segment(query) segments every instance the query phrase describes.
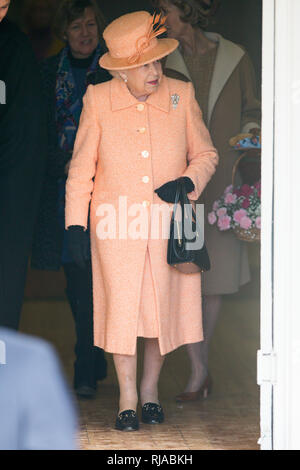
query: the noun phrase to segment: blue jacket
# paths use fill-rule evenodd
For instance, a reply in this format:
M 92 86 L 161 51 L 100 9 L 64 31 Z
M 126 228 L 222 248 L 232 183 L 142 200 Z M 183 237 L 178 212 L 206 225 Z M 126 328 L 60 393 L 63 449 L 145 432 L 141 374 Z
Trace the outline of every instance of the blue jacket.
M 0 328 L 0 450 L 76 450 L 77 418 L 75 408 L 63 376 L 58 359 L 52 347 L 42 340 L 21 334 L 14 331 Z
M 64 231 L 61 225 L 61 219 L 58 215 L 58 188 L 63 198 L 63 185 L 58 186 L 60 181 L 65 178 L 65 166 L 72 156 L 59 148 L 55 116 L 55 93 L 57 77 L 57 72 L 61 55 L 61 51 L 60 53 L 45 60 L 41 64 L 41 73 L 44 95 L 45 108 L 47 109 L 47 128 L 48 132 L 47 145 L 47 162 L 45 176 L 43 182 L 42 191 L 40 200 L 38 217 L 34 235 L 31 258 L 31 267 L 35 269 L 44 270 L 52 270 L 57 271 L 61 268 L 62 262 L 62 254 L 65 249 L 64 242 Z M 98 67 L 99 68 L 88 76 L 88 84 L 95 84 L 110 80 L 111 76 L 107 71 Z

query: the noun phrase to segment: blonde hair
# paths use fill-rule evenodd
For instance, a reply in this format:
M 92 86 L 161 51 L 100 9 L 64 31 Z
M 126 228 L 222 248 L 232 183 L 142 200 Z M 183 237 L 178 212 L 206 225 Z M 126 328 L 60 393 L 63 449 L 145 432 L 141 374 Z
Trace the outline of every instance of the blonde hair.
M 167 4 L 168 3 L 175 6 L 180 10 L 181 14 L 181 19 L 183 22 L 191 24 L 193 26 L 197 26 L 204 29 L 208 26 L 208 18 L 214 15 L 220 3 L 220 0 L 211 0 L 211 5 L 207 5 L 205 1 L 199 0 L 167 0 Z M 152 0 L 152 4 L 156 9 L 160 9 L 161 0 Z

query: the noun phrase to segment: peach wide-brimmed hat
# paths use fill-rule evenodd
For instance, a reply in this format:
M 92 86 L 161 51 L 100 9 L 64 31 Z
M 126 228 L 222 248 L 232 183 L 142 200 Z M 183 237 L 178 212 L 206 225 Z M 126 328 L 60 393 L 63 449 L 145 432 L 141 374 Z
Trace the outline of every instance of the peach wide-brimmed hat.
M 145 11 L 136 12 L 127 14 L 115 20 L 104 30 L 103 36 L 109 52 L 105 53 L 100 59 L 99 63 L 102 68 L 110 70 L 122 70 L 135 68 L 163 58 L 175 50 L 179 44 L 177 40 L 169 38 L 158 39 L 156 38 L 167 30 L 164 25 L 166 18 L 161 15 L 151 15 Z

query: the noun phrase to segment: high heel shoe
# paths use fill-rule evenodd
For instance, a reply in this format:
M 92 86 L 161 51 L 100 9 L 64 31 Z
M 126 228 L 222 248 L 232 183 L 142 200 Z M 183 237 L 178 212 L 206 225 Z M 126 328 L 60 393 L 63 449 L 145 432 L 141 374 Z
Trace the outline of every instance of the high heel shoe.
M 200 389 L 194 392 L 184 392 L 176 396 L 175 399 L 178 402 L 189 402 L 196 401 L 200 399 L 206 399 L 211 392 L 212 388 L 212 380 L 209 374 L 208 374 L 203 384 L 200 388 Z

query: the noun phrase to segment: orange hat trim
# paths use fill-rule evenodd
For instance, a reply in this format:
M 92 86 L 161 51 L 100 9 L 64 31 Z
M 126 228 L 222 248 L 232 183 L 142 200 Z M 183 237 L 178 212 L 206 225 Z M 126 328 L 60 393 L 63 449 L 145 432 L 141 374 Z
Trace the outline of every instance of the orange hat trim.
M 149 20 L 149 29 L 147 34 L 137 39 L 136 45 L 137 52 L 128 58 L 128 62 L 130 65 L 136 63 L 140 58 L 144 51 L 149 48 L 153 39 L 162 34 L 167 30 L 164 25 L 166 21 L 166 17 L 163 17 L 161 13 L 158 15 L 155 13 Z

